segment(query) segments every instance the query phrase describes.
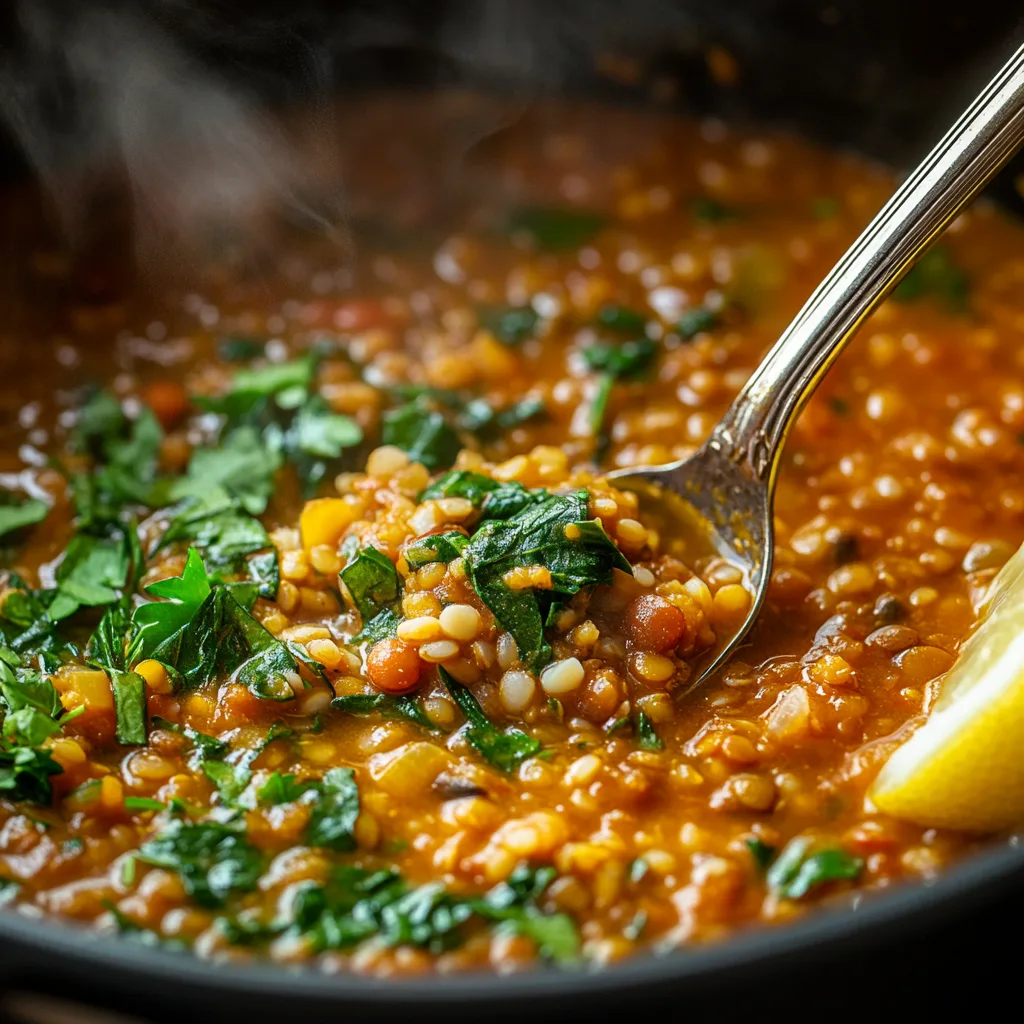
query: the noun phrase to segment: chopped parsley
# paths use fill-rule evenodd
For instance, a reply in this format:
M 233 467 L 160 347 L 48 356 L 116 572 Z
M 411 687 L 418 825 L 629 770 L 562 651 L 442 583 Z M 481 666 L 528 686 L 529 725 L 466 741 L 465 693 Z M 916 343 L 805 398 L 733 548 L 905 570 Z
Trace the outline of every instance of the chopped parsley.
M 49 509 L 48 505 L 41 500 L 16 496 L 13 492 L 0 488 L 0 537 L 17 531 L 27 526 L 39 523 L 47 516 Z

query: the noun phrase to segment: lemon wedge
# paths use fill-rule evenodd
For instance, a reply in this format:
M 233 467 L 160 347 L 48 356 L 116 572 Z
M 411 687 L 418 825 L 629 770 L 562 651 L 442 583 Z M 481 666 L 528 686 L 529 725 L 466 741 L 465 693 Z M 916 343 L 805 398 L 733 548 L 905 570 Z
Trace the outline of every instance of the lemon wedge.
M 1024 822 L 1024 545 L 994 578 L 980 611 L 979 626 L 963 647 L 958 660 L 943 679 L 941 694 L 926 722 L 888 759 L 867 795 L 870 802 L 883 812 L 926 826 L 994 832 Z

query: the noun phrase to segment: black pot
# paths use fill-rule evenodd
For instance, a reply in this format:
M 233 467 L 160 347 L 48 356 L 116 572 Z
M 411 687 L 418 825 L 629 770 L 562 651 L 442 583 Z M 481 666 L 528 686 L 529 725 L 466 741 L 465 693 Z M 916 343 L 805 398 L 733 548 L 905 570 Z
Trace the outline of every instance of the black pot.
M 680 110 L 788 127 L 904 166 L 920 157 L 1023 36 L 1015 3 L 989 1 L 949 12 L 935 3 L 868 0 L 689 0 L 598 0 L 502 0 L 418 4 L 150 0 L 125 6 L 166 33 L 196 61 L 273 102 L 314 99 L 318 92 L 463 84 L 524 95 L 573 91 L 624 103 L 650 103 L 653 82 L 676 81 Z M 540 971 L 510 978 L 482 975 L 385 982 L 261 964 L 248 967 L 213 966 L 182 955 L 91 935 L 75 927 L 0 913 L 0 1020 L 44 1021 L 55 1000 L 83 1007 L 107 1007 L 151 1021 L 257 1020 L 340 1021 L 358 1013 L 404 1021 L 453 1015 L 461 1019 L 607 1019 L 612 1012 L 701 1019 L 714 1013 L 761 1018 L 773 1013 L 847 1020 L 870 1011 L 886 1019 L 900 1010 L 947 1010 L 960 999 L 981 999 L 1012 983 L 1011 946 L 1001 940 L 1024 910 L 1024 850 L 1004 843 L 961 864 L 934 882 L 862 897 L 851 906 L 822 911 L 791 927 L 752 931 L 712 947 L 638 959 L 594 973 Z M 0 14 L 0 69 L 20 82 L 21 113 L 72 138 L 89 134 L 88 106 L 69 77 L 60 48 L 27 26 L 16 4 Z M 634 86 L 613 85 L 595 76 L 593 55 L 610 47 L 645 58 L 649 74 Z M 24 0 L 21 7 L 70 32 L 79 14 L 100 4 Z M 705 53 L 710 44 L 729 50 L 741 71 L 734 84 L 721 85 L 708 73 Z M 0 140 L 0 178 L 32 173 L 14 133 Z M 1024 166 L 1019 158 L 991 188 L 1001 203 L 1023 208 L 1012 181 Z

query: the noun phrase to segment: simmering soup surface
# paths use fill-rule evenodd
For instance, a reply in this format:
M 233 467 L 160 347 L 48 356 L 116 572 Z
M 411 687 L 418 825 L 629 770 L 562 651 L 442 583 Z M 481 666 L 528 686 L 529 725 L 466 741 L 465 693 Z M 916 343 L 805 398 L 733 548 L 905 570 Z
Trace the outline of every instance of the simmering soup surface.
M 778 548 L 768 603 L 749 642 L 714 680 L 683 696 L 694 659 L 743 616 L 749 596 L 733 566 L 687 547 L 601 472 L 682 457 L 697 447 L 805 297 L 893 189 L 890 174 L 799 141 L 609 109 L 542 105 L 450 160 L 433 152 L 467 100 L 376 99 L 344 112 L 341 136 L 355 141 L 348 180 L 350 244 L 297 228 L 279 248 L 276 270 L 213 266 L 183 293 L 123 288 L 99 265 L 73 267 L 44 245 L 21 247 L 19 295 L 0 327 L 0 683 L 5 711 L 0 749 L 0 883 L 8 912 L 54 916 L 218 959 L 258 957 L 378 974 L 603 962 L 700 943 L 758 923 L 783 923 L 843 894 L 934 876 L 975 844 L 970 837 L 901 823 L 873 812 L 864 795 L 882 762 L 924 717 L 972 624 L 977 597 L 1024 538 L 1024 234 L 985 202 L 968 211 L 866 325 L 804 412 L 788 443 L 776 501 Z

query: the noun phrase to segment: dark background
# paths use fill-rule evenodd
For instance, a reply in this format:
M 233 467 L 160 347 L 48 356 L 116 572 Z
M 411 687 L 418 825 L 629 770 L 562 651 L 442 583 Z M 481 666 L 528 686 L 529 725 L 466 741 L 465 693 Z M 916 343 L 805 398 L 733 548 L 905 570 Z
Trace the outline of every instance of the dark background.
M 104 90 L 118 89 L 122 52 L 140 38 L 156 42 L 223 89 L 257 104 L 315 104 L 330 95 L 371 88 L 463 85 L 530 97 L 554 92 L 582 93 L 625 103 L 666 103 L 680 111 L 792 127 L 820 140 L 866 152 L 901 167 L 914 163 L 1024 36 L 1018 2 L 977 1 L 958 5 L 912 0 L 678 0 L 507 0 L 333 3 L 304 0 L 5 0 L 0 6 L 0 181 L 50 176 L 117 155 L 118 138 L 103 113 Z M 704 990 L 690 985 L 677 992 L 630 993 L 621 1007 L 605 993 L 599 1006 L 559 1006 L 558 1019 L 605 1018 L 613 1011 L 675 1020 L 717 1017 L 852 1020 L 869 1015 L 883 1021 L 928 1013 L 942 1019 L 966 1006 L 983 1016 L 1016 997 L 1024 884 L 1018 876 L 953 914 L 932 914 L 924 924 L 901 932 L 880 931 L 854 946 L 837 943 L 754 976 L 737 963 L 735 976 Z M 59 959 L 10 956 L 0 956 L 0 1020 L 62 1021 L 10 994 L 26 987 L 74 1001 L 113 1001 L 125 1012 L 140 1013 L 145 995 L 124 1001 L 110 994 L 119 981 L 99 975 L 65 983 Z M 232 1019 L 229 1007 L 206 1001 L 189 1006 L 189 992 L 180 990 L 147 1014 L 162 1019 Z M 644 70 L 635 81 L 613 82 L 595 72 L 595 54 L 609 51 L 640 58 Z M 722 85 L 708 71 L 707 51 L 713 45 L 729 51 L 740 70 L 735 82 Z M 1024 170 L 1020 157 L 992 188 L 1002 203 L 1024 213 L 1013 179 Z M 488 1011 L 488 1016 L 546 1019 L 543 1011 L 509 1005 Z M 433 1019 L 426 1005 L 411 1016 Z M 297 1002 L 293 1019 L 309 1020 Z M 97 36 L 108 48 L 94 53 Z

